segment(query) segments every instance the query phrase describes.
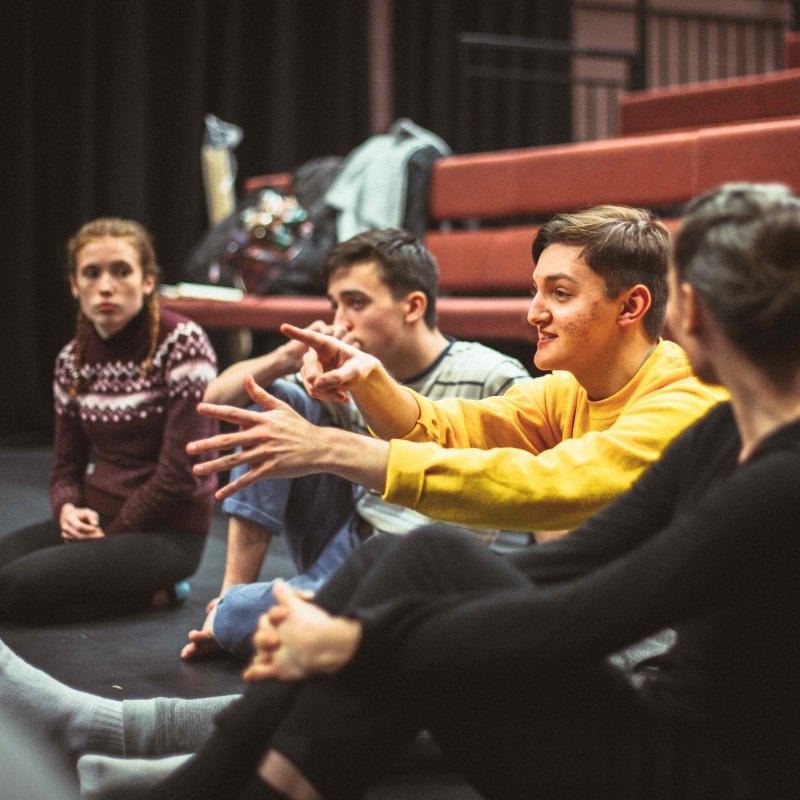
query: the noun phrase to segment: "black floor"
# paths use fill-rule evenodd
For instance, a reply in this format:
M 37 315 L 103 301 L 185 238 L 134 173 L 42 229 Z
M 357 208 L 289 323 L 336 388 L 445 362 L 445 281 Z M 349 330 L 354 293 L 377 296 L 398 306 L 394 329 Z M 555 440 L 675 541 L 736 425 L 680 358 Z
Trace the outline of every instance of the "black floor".
M 243 664 L 233 659 L 215 659 L 192 663 L 181 662 L 179 654 L 188 630 L 203 623 L 205 603 L 215 595 L 221 581 L 225 550 L 225 519 L 217 511 L 201 565 L 191 581 L 192 593 L 182 606 L 175 609 L 137 613 L 105 620 L 34 627 L 17 625 L 0 620 L 0 637 L 25 659 L 69 685 L 116 699 L 162 696 L 198 697 L 239 692 L 242 686 L 239 676 Z M 0 448 L 0 537 L 6 532 L 50 516 L 47 495 L 50 454 L 48 448 Z M 410 800 L 417 797 L 438 800 L 481 800 L 457 777 L 442 769 L 425 769 L 397 776 L 371 791 L 368 800 Z M 267 577 L 292 575 L 292 566 L 278 540 L 272 546 L 263 574 Z
M 219 588 L 224 557 L 225 523 L 221 514 L 217 513 L 199 570 L 191 580 L 192 593 L 183 605 L 174 609 L 136 613 L 108 619 L 40 627 L 18 626 L 0 620 L 0 636 L 24 657 L 68 684 L 118 699 L 164 695 L 190 697 L 236 692 L 240 687 L 239 674 L 242 664 L 234 659 L 216 659 L 194 664 L 182 663 L 178 656 L 188 630 L 201 624 L 205 616 L 204 606 Z M 49 516 L 47 485 L 50 457 L 45 448 L 0 451 L 0 534 Z M 292 568 L 277 542 L 266 566 L 276 574 Z

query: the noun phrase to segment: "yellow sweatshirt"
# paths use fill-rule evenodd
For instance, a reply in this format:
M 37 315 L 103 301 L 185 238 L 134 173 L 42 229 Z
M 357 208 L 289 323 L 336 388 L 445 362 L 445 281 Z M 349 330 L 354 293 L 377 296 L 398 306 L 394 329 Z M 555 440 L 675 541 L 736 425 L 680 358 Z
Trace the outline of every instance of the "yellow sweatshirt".
M 568 529 L 576 526 L 627 489 L 678 433 L 727 396 L 723 389 L 702 384 L 693 376 L 685 352 L 675 343 L 662 339 L 629 383 L 610 398 L 592 402 L 571 373 L 559 371 L 512 387 L 502 396 L 473 401 L 452 398 L 435 402 L 414 392 L 421 411 L 417 423 L 405 438 L 391 440 L 385 499 L 439 519 L 472 525 L 522 531 Z

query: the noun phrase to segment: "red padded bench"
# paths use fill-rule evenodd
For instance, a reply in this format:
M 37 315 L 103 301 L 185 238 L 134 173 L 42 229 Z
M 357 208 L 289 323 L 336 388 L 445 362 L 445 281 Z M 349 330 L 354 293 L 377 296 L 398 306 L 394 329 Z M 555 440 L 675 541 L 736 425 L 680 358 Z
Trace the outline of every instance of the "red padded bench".
M 793 68 L 800 67 L 800 31 L 789 31 L 785 34 L 784 41 L 785 67 L 789 69 Z
M 626 136 L 697 128 L 717 125 L 793 117 L 800 114 L 800 67 L 759 75 L 711 81 L 686 85 L 626 93 L 619 99 L 619 118 L 620 134 Z
M 568 145 L 536 147 L 442 158 L 434 164 L 431 185 L 430 212 L 434 227 L 426 235 L 426 243 L 438 260 L 441 274 L 440 323 L 443 332 L 468 339 L 536 339 L 526 321 L 532 265 L 530 251 L 538 220 L 560 211 L 567 211 L 602 203 L 620 203 L 660 209 L 675 209 L 699 192 L 730 180 L 781 181 L 800 191 L 800 118 L 697 129 L 693 131 L 609 139 Z M 172 298 L 163 302 L 210 328 L 243 327 L 275 331 L 283 321 L 301 325 L 331 315 L 327 299 L 319 297 L 270 296 L 248 297 L 236 303 Z M 509 224 L 518 217 L 531 217 L 531 224 Z M 483 227 L 469 228 L 470 221 L 478 221 Z M 667 217 L 666 221 L 674 227 L 676 219 Z
M 285 322 L 303 327 L 318 319 L 328 320 L 331 316 L 331 306 L 326 298 L 305 296 L 247 296 L 238 302 L 190 298 L 162 298 L 161 304 L 194 320 L 207 329 L 245 328 L 275 331 Z M 438 304 L 440 328 L 448 334 L 459 338 L 480 340 L 498 339 L 535 341 L 535 334 L 526 321 L 530 297 L 514 297 L 492 298 L 492 313 L 488 315 L 484 297 L 440 297 Z

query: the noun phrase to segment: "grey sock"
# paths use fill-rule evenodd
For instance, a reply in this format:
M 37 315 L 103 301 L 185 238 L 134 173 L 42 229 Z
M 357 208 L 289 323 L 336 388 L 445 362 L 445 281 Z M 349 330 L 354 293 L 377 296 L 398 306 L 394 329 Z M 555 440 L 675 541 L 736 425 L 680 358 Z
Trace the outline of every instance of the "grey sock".
M 175 698 L 155 698 L 147 700 L 122 700 L 122 709 L 124 737 L 124 753 L 129 756 L 159 756 L 180 753 L 193 753 L 206 741 L 213 729 L 213 720 L 219 712 L 239 697 L 238 694 L 212 697 L 191 699 Z
M 75 761 L 82 752 L 91 751 L 123 755 L 122 703 L 70 688 L 25 661 L 0 640 L 0 693 L 5 701 L 34 728 L 65 751 Z
M 81 800 L 132 800 L 139 797 L 141 792 L 153 786 L 183 764 L 191 756 L 190 754 L 150 759 L 121 758 L 94 754 L 87 754 L 80 758 L 77 765 Z

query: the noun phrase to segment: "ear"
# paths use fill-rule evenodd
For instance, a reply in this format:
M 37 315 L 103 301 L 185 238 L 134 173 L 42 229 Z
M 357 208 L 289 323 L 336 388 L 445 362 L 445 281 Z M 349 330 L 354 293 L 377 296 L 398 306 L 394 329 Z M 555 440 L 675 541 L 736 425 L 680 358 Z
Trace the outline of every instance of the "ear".
M 77 300 L 79 297 L 79 293 L 76 281 L 74 275 L 70 274 L 69 277 L 70 290 L 73 298 Z
M 143 289 L 143 293 L 145 297 L 150 296 L 153 292 L 155 288 L 155 277 L 151 274 L 147 274 L 149 275 L 144 276 L 142 285 Z
M 680 314 L 679 324 L 683 333 L 687 335 L 696 336 L 701 333 L 705 326 L 705 308 L 701 297 L 694 286 L 686 281 L 679 285 L 678 290 L 680 301 L 678 307 Z
M 406 308 L 405 315 L 405 321 L 409 323 L 416 322 L 424 318 L 427 307 L 427 299 L 423 291 L 416 290 L 409 293 L 405 299 Z
M 629 326 L 641 321 L 652 305 L 652 297 L 648 288 L 642 284 L 637 284 L 623 292 L 621 296 L 622 304 L 618 318 L 619 323 L 624 326 Z

